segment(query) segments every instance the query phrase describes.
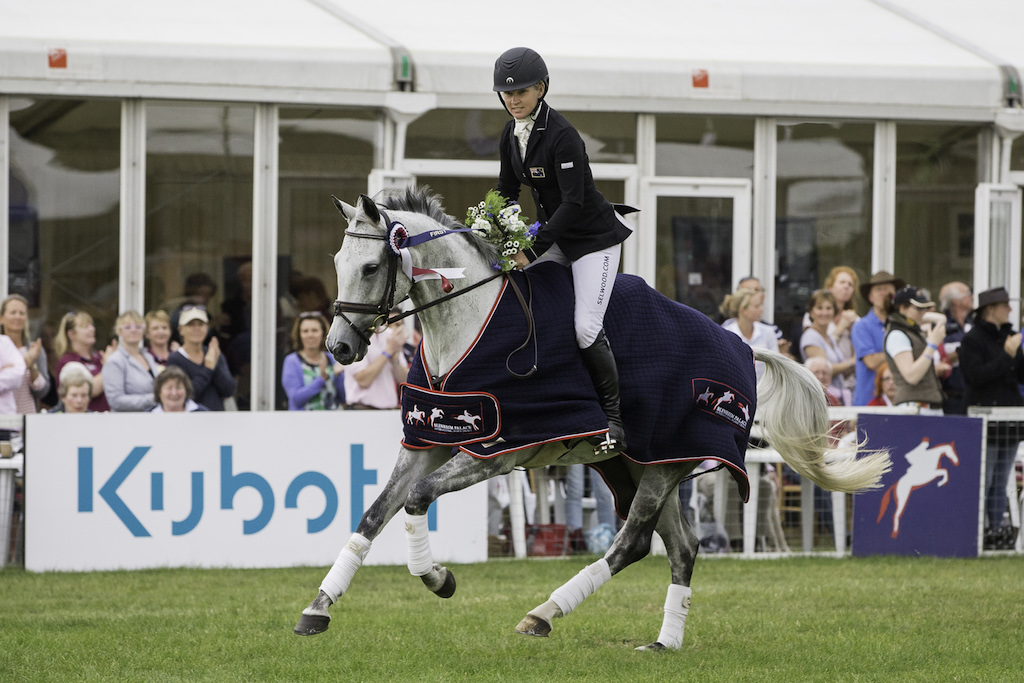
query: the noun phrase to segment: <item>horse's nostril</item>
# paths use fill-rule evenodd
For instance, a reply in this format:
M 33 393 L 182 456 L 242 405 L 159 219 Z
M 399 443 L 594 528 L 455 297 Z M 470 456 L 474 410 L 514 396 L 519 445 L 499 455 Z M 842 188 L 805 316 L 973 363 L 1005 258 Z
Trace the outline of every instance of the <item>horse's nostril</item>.
M 337 357 L 347 358 L 351 353 L 351 346 L 348 344 L 343 342 L 339 342 L 336 346 L 333 353 L 334 356 Z

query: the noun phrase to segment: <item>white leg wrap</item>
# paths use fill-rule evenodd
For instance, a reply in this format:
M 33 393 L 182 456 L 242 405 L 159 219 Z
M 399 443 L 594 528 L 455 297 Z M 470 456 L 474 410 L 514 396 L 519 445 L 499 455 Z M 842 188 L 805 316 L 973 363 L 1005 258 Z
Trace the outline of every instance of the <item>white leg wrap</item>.
M 657 641 L 669 649 L 679 649 L 682 644 L 686 620 L 691 600 L 691 588 L 672 583 L 668 589 L 664 609 L 663 624 Z
M 433 568 L 433 559 L 429 544 L 428 525 L 427 515 L 414 515 L 406 514 L 406 526 L 408 549 L 407 563 L 410 573 L 415 576 L 423 576 L 431 572 Z
M 585 599 L 611 578 L 611 574 L 607 561 L 603 558 L 586 567 L 570 580 L 551 594 L 550 598 L 562 612 L 562 616 L 566 616 L 571 612 Z
M 339 554 L 337 559 L 320 586 L 320 590 L 324 591 L 331 599 L 333 605 L 347 589 L 353 576 L 367 555 L 371 546 L 371 542 L 358 533 L 354 533 Z

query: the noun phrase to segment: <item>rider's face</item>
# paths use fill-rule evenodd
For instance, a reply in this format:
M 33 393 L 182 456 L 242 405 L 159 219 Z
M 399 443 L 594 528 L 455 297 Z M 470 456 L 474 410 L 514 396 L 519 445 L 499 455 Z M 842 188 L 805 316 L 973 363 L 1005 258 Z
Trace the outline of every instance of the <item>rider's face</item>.
M 536 107 L 540 98 L 543 93 L 544 83 L 539 83 L 526 88 L 519 90 L 501 93 L 502 99 L 509 112 L 514 118 L 522 120 L 528 117 Z

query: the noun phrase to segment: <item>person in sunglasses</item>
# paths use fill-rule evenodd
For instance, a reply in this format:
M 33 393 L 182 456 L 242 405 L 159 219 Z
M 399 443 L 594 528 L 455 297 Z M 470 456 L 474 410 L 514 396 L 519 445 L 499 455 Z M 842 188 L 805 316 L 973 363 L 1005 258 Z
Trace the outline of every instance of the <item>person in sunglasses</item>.
M 102 369 L 102 373 L 106 396 L 112 412 L 130 412 L 149 411 L 155 404 L 153 393 L 153 386 L 155 378 L 160 369 L 158 362 L 142 344 L 145 330 L 145 321 L 142 315 L 133 310 L 127 310 L 116 319 L 114 331 L 118 338 L 117 348 L 107 359 Z

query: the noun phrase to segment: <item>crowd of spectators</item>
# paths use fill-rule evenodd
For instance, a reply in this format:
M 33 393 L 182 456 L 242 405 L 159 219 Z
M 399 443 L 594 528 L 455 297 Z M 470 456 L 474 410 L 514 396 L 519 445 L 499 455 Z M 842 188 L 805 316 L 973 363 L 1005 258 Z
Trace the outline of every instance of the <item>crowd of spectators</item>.
M 800 338 L 795 360 L 803 361 L 821 382 L 830 406 L 913 406 L 921 415 L 965 415 L 969 406 L 1024 406 L 1024 359 L 1020 335 L 1009 320 L 1011 298 L 1004 288 L 989 289 L 975 298 L 967 284 L 955 280 L 942 285 L 937 306 L 929 292 L 883 270 L 875 273 L 862 285 L 853 269 L 841 265 L 831 270 L 823 285 L 808 297 L 802 329 L 793 332 Z M 1022 433 L 993 421 L 988 435 L 985 474 L 985 547 L 1008 547 L 1017 530 L 1008 526 L 1006 488 Z M 739 335 L 748 345 L 770 349 L 771 325 L 763 321 L 763 290 L 755 279 L 746 278 L 722 301 L 723 327 Z

